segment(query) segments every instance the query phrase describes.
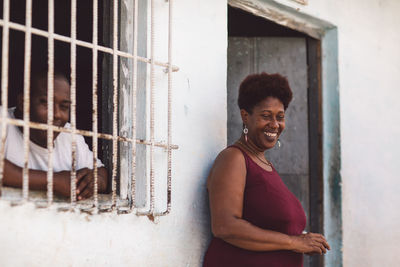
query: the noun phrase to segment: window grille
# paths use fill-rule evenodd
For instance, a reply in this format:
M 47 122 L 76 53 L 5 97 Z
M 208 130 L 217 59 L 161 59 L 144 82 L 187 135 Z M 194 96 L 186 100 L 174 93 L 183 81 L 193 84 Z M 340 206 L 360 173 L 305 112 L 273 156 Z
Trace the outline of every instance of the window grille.
M 58 208 L 64 210 L 80 210 L 94 213 L 110 211 L 116 211 L 120 213 L 128 213 L 135 212 L 139 215 L 160 216 L 168 214 L 171 209 L 171 151 L 179 146 L 172 144 L 171 126 L 172 94 L 172 73 L 178 71 L 177 67 L 172 65 L 172 15 L 173 1 L 156 0 L 150 0 L 150 52 L 148 57 L 138 56 L 138 19 L 139 9 L 138 0 L 133 1 L 132 14 L 128 14 L 133 21 L 127 30 L 133 32 L 133 49 L 131 53 L 119 49 L 119 6 L 121 2 L 117 0 L 112 1 L 112 48 L 98 44 L 98 1 L 93 1 L 93 30 L 92 42 L 77 39 L 77 0 L 71 0 L 71 37 L 55 33 L 54 28 L 54 0 L 48 0 L 48 31 L 32 27 L 32 0 L 26 0 L 25 25 L 10 21 L 10 0 L 3 0 L 3 17 L 0 21 L 2 29 L 2 51 L 1 114 L 0 119 L 1 127 L 0 172 L 0 195 L 1 197 L 5 155 L 4 151 L 6 136 L 6 124 L 12 124 L 23 128 L 24 152 L 24 159 L 22 189 L 22 197 L 19 203 L 25 203 L 30 200 L 28 163 L 29 151 L 29 128 L 47 130 L 48 165 L 47 178 L 47 198 L 43 206 L 43 201 L 35 204 L 41 207 L 47 207 L 54 206 L 53 187 L 53 168 L 52 155 L 54 147 L 53 140 L 54 131 L 72 133 L 71 193 L 69 206 Z M 33 122 L 29 121 L 31 54 L 31 43 L 33 35 L 46 37 L 48 41 L 48 113 L 47 124 Z M 53 126 L 54 66 L 54 40 L 70 43 L 71 95 L 71 111 L 70 120 L 71 128 Z M 23 120 L 8 118 L 8 97 L 9 37 L 10 29 L 25 33 L 24 66 L 24 100 Z M 76 119 L 76 69 L 77 46 L 88 48 L 92 50 L 92 85 L 93 107 L 92 131 L 78 129 Z M 103 133 L 98 130 L 98 51 L 112 55 L 113 104 L 112 125 L 112 134 Z M 93 198 L 83 206 L 77 201 L 76 190 L 76 166 L 76 134 L 92 138 L 92 147 L 93 155 L 94 185 Z M 132 74 L 132 124 L 131 129 L 132 133 L 130 137 L 120 133 L 118 127 L 118 95 L 120 83 L 118 73 L 120 59 L 129 59 L 133 62 L 129 70 Z M 136 135 L 136 104 L 138 73 L 138 62 L 142 62 L 149 66 L 149 103 L 149 126 L 150 136 L 148 140 L 138 139 Z M 111 201 L 104 205 L 99 204 L 97 163 L 98 153 L 98 139 L 112 140 Z M 155 140 L 155 68 L 163 68 L 168 81 L 167 106 L 167 142 Z M 136 166 L 136 148 L 138 144 L 147 146 L 149 150 L 149 202 L 145 211 L 138 209 L 135 204 Z M 155 1 L 168 5 L 168 62 L 157 61 L 155 57 Z M 154 149 L 163 148 L 167 154 L 167 198 L 166 209 L 160 212 L 155 209 L 155 194 Z M 123 142 L 131 144 L 131 178 L 127 202 L 117 201 L 118 145 Z

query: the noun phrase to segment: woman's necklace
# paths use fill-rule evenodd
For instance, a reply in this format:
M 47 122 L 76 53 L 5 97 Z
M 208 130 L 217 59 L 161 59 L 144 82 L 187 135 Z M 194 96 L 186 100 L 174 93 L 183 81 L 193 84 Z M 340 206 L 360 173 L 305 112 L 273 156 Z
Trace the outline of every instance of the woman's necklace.
M 243 143 L 241 140 L 236 141 L 243 147 L 246 149 L 255 156 L 256 156 L 258 160 L 259 160 L 266 165 L 272 168 L 272 163 L 266 159 L 264 157 L 264 160 L 258 156 L 255 150 L 248 145 Z

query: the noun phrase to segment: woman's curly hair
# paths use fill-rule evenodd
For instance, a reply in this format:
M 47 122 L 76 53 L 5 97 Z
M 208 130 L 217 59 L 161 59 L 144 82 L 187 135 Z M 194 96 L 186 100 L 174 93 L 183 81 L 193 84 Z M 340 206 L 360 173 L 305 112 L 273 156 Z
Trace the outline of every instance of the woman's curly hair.
M 244 79 L 240 85 L 239 89 L 238 104 L 240 109 L 244 109 L 251 114 L 255 106 L 266 98 L 269 97 L 274 97 L 280 100 L 284 106 L 285 111 L 292 99 L 292 92 L 289 85 L 287 78 L 282 76 L 279 74 L 270 74 L 263 72 L 259 74 L 253 74 L 248 76 Z

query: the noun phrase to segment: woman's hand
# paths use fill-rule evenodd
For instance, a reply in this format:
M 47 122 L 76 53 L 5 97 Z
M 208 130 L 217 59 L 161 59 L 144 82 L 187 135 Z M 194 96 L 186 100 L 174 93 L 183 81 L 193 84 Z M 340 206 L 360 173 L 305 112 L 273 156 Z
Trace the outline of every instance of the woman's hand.
M 319 254 L 321 255 L 326 253 L 328 248 L 330 251 L 330 247 L 324 236 L 320 234 L 314 233 L 305 233 L 307 234 L 302 234 L 298 236 L 291 236 L 292 242 L 292 250 L 299 253 L 314 254 Z

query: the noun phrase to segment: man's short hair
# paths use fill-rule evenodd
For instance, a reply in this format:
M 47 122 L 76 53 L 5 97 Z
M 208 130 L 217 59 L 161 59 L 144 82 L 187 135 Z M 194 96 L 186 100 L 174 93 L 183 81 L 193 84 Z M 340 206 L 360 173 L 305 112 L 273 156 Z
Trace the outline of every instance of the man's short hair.
M 42 68 L 38 68 L 36 69 L 32 68 L 30 80 L 30 93 L 31 97 L 36 92 L 38 88 L 37 85 L 39 80 L 42 79 L 47 79 L 48 73 L 48 69 L 49 68 L 46 67 Z M 60 69 L 55 68 L 54 71 L 54 79 L 59 78 L 64 79 L 69 85 L 71 84 L 69 76 L 66 72 Z

